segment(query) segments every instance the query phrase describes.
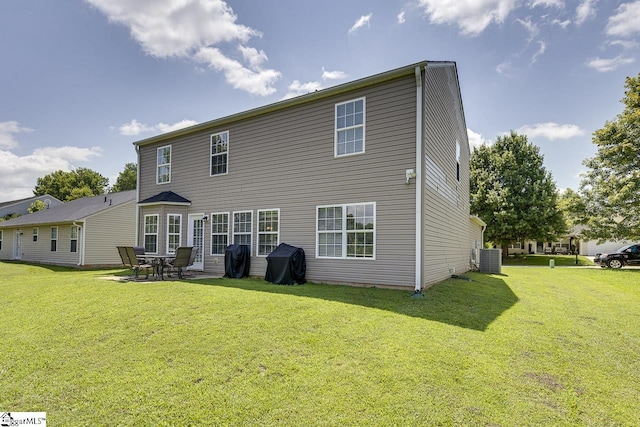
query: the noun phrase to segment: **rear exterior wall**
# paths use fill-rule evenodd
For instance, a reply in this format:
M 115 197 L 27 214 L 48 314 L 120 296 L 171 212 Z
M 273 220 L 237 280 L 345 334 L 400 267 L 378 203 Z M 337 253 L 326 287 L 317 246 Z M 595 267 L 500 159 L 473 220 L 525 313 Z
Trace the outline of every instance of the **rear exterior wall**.
M 413 287 L 415 279 L 415 186 L 405 184 L 405 169 L 415 168 L 416 89 L 414 76 L 408 76 L 292 107 L 169 140 L 140 146 L 140 201 L 164 191 L 172 191 L 192 202 L 188 208 L 155 205 L 139 207 L 138 243 L 143 244 L 144 214 L 159 214 L 159 248 L 166 246 L 167 212 L 173 208 L 182 209 L 182 245 L 187 243 L 187 213 L 229 213 L 230 222 L 234 211 L 249 211 L 253 212 L 251 275 L 264 276 L 267 264 L 265 256 L 256 256 L 258 209 L 280 209 L 280 242 L 304 248 L 307 262 L 307 280 L 318 282 Z M 316 218 L 318 206 L 374 202 L 376 207 L 375 259 L 329 259 L 316 257 Z M 365 97 L 365 153 L 340 157 L 334 157 L 335 104 L 356 99 Z M 224 131 L 229 131 L 229 161 L 227 174 L 210 176 L 210 135 Z M 171 145 L 171 182 L 156 185 L 156 148 Z M 211 227 L 207 222 L 204 232 L 204 271 L 216 274 L 224 274 L 224 256 L 210 255 Z M 229 243 L 234 238 L 230 230 Z

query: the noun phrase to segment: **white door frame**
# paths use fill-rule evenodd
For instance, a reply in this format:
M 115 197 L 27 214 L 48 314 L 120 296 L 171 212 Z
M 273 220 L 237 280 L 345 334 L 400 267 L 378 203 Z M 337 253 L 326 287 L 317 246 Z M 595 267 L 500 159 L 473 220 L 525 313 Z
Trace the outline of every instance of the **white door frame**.
M 202 271 L 204 270 L 205 227 L 204 214 L 202 213 L 188 214 L 188 225 L 187 246 L 193 246 L 195 250 L 199 250 L 196 260 L 192 266 L 188 267 L 188 269 Z M 197 237 L 193 234 L 197 231 L 201 231 L 202 235 L 198 236 L 200 241 L 198 246 Z

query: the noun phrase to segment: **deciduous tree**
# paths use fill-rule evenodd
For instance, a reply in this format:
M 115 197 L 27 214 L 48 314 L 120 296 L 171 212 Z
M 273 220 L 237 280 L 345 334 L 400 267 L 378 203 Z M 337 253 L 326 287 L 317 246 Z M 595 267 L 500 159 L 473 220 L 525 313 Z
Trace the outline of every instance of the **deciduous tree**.
M 554 240 L 567 230 L 562 213 L 557 209 L 558 193 L 550 172 L 543 167 L 543 158 L 537 146 L 529 143 L 525 135 L 519 135 L 513 131 L 508 135 L 498 137 L 493 145 L 484 145 L 475 149 L 470 158 L 470 181 L 471 211 L 487 223 L 485 239 L 503 248 L 503 256 L 507 255 L 507 246 L 513 242 L 529 240 L 546 242 Z
M 48 194 L 63 201 L 68 201 L 83 197 L 104 194 L 109 180 L 97 172 L 87 168 L 79 168 L 69 172 L 59 170 L 38 179 L 36 186 L 33 191 L 34 195 L 38 196 Z
M 595 156 L 583 162 L 589 168 L 581 183 L 579 192 L 582 197 L 583 204 L 580 222 L 586 225 L 584 232 L 585 237 L 602 241 L 609 240 L 640 240 L 640 74 L 635 77 L 627 77 L 625 96 L 622 100 L 626 108 L 614 120 L 607 123 L 593 134 L 592 142 L 597 145 L 597 152 Z
M 117 192 L 131 190 L 135 190 L 137 187 L 137 164 L 133 163 L 126 163 L 123 171 L 121 171 L 117 178 L 115 183 L 111 190 L 113 192 Z

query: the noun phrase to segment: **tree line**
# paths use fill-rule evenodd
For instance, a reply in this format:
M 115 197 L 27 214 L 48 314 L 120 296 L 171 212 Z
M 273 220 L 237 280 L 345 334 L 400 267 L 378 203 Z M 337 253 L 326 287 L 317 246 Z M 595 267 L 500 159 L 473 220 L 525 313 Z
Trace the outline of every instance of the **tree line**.
M 109 180 L 99 173 L 88 168 L 81 167 L 71 171 L 65 171 L 59 170 L 42 177 L 38 178 L 33 193 L 36 196 L 48 194 L 64 202 L 73 200 L 84 197 L 89 197 L 110 192 L 117 192 L 137 189 L 137 165 L 134 163 L 126 163 L 124 169 L 119 174 L 114 185 L 109 188 Z
M 582 238 L 602 241 L 629 240 L 640 240 L 640 74 L 635 77 L 627 77 L 625 84 L 624 109 L 614 120 L 606 122 L 603 128 L 594 132 L 592 141 L 597 147 L 596 155 L 583 161 L 588 170 L 583 176 L 578 191 L 568 189 L 560 195 L 550 172 L 545 169 L 538 147 L 530 143 L 525 136 L 512 131 L 509 135 L 498 136 L 494 144 L 481 146 L 473 151 L 470 160 L 470 186 L 471 212 L 477 215 L 487 223 L 486 240 L 502 248 L 505 256 L 509 244 L 528 240 L 548 242 L 556 240 L 565 235 L 573 226 L 580 225 L 585 227 L 579 232 Z

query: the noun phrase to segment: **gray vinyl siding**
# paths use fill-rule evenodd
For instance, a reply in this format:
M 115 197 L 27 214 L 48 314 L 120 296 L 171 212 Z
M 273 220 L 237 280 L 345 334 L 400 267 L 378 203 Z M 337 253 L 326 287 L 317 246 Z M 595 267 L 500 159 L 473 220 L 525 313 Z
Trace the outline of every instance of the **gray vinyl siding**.
M 135 244 L 135 225 L 136 205 L 135 201 L 131 201 L 100 212 L 91 216 L 86 219 L 82 232 L 82 239 L 84 239 L 84 246 L 85 252 L 83 265 L 87 266 L 110 265 L 121 265 L 121 260 L 116 248 L 118 246 L 130 246 Z M 79 248 L 83 241 L 79 240 Z
M 164 141 L 140 146 L 140 201 L 163 191 L 172 191 L 192 201 L 187 212 L 228 212 L 230 220 L 230 244 L 233 238 L 232 229 L 233 211 L 253 211 L 253 233 L 251 275 L 263 276 L 266 269 L 266 257 L 256 257 L 257 227 L 257 210 L 262 209 L 280 209 L 280 242 L 304 248 L 307 261 L 307 279 L 316 282 L 413 286 L 415 278 L 415 186 L 405 184 L 405 169 L 415 168 L 415 77 L 411 75 L 327 98 L 272 112 Z M 316 206 L 376 202 L 376 259 L 316 259 Z M 366 127 L 365 154 L 334 158 L 334 135 L 335 103 L 366 97 Z M 210 176 L 210 134 L 229 130 L 229 157 L 228 174 Z M 171 183 L 156 185 L 156 148 L 166 145 L 172 145 Z M 160 213 L 160 249 L 164 249 L 166 234 L 166 212 L 172 206 L 143 206 L 140 210 L 139 244 L 143 241 L 144 214 Z M 211 230 L 209 223 L 205 224 L 205 271 L 223 274 L 224 256 L 210 256 Z M 186 243 L 186 211 L 183 215 L 183 239 Z
M 460 102 L 455 67 L 427 67 L 425 74 L 425 94 L 424 98 L 425 130 L 424 148 L 426 157 L 430 158 L 444 175 L 446 182 L 436 190 L 428 184 L 429 173 L 425 164 L 424 213 L 424 258 L 423 276 L 425 285 L 429 285 L 447 278 L 454 274 L 461 274 L 469 269 L 471 251 L 474 242 L 469 234 L 470 227 L 469 210 L 469 144 Z M 460 180 L 456 176 L 456 138 L 460 144 Z M 455 204 L 451 201 L 451 194 L 458 196 Z

